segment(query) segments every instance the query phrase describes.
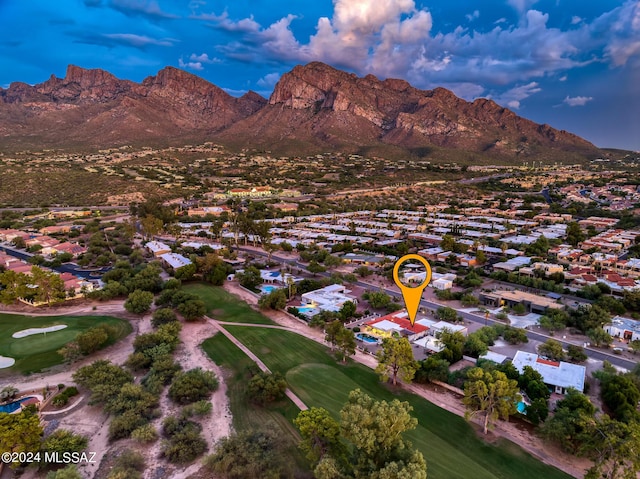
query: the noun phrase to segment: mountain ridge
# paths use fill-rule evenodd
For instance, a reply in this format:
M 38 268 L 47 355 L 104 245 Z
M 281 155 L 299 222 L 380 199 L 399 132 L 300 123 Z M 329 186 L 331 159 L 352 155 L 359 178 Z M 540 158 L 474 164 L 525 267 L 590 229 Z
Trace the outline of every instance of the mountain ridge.
M 321 152 L 331 148 L 347 152 L 373 151 L 392 151 L 399 153 L 462 151 L 468 155 L 537 159 L 562 154 L 596 157 L 601 150 L 577 135 L 526 119 L 488 99 L 480 98 L 469 103 L 443 87 L 422 91 L 399 79 L 380 80 L 371 74 L 361 77 L 318 62 L 299 65 L 281 76 L 268 100 L 251 91 L 236 99 L 212 83 L 188 72 L 172 67 L 166 67 L 139 83 L 119 79 L 105 70 L 69 66 L 64 78 L 51 77 L 44 82 L 33 86 L 14 81 L 7 90 L 0 88 L 0 135 L 6 143 L 27 147 L 37 144 L 47 147 L 71 145 L 90 147 L 101 147 L 145 142 L 168 143 L 198 140 L 219 142 L 230 146 L 285 151 L 295 154 L 296 149 Z

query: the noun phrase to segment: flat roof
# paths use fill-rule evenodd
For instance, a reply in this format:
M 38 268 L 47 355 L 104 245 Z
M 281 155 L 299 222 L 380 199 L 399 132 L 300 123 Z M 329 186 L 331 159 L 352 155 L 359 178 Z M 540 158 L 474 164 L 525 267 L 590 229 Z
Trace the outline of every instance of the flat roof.
M 512 363 L 521 374 L 525 366 L 529 366 L 541 374 L 544 382 L 553 386 L 559 386 L 565 388 L 573 387 L 582 393 L 584 389 L 586 369 L 584 366 L 569 363 L 561 361 L 559 362 L 550 361 L 540 357 L 536 354 L 522 351 L 517 351 Z

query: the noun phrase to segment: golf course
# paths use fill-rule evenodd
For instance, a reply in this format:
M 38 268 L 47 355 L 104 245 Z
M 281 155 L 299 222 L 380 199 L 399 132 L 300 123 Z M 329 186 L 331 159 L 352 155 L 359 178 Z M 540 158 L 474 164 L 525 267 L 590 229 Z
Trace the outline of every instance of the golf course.
M 433 479 L 467 479 L 525 478 L 566 479 L 570 476 L 535 459 L 518 446 L 506 440 L 499 440 L 493 444 L 484 443 L 464 419 L 440 408 L 420 397 L 382 383 L 371 369 L 352 361 L 342 364 L 334 358 L 326 347 L 292 332 L 258 327 L 226 325 L 227 330 L 261 359 L 271 371 L 278 372 L 284 376 L 293 392 L 308 405 L 326 408 L 337 419 L 350 391 L 357 388 L 378 400 L 400 400 L 409 402 L 418 421 L 418 427 L 406 435 L 422 453 L 428 462 L 428 478 Z M 231 372 L 228 388 L 235 429 L 240 430 L 268 428 L 276 433 L 285 443 L 299 467 L 304 467 L 304 457 L 294 448 L 300 437 L 291 423 L 299 411 L 287 399 L 270 407 L 257 407 L 247 400 L 245 389 L 246 382 L 258 369 L 252 361 L 223 335 L 217 334 L 203 343 L 204 350 L 217 363 Z M 237 310 L 239 301 L 228 294 L 224 301 L 215 305 L 216 311 Z M 235 320 L 245 322 L 242 316 Z M 271 323 L 265 317 L 263 323 Z M 261 313 L 252 311 L 255 316 Z
M 57 316 L 39 317 L 19 315 L 0 314 L 0 356 L 15 359 L 15 365 L 0 370 L 0 376 L 7 373 L 20 372 L 26 374 L 40 371 L 63 362 L 63 357 L 56 352 L 67 343 L 74 340 L 78 334 L 96 326 L 105 324 L 113 327 L 115 334 L 107 345 L 113 343 L 129 334 L 133 330 L 128 321 L 108 316 Z M 12 337 L 17 334 L 26 330 L 34 330 L 23 337 Z M 63 325 L 67 327 L 53 331 L 46 332 L 50 327 Z M 43 332 L 35 332 L 41 328 Z

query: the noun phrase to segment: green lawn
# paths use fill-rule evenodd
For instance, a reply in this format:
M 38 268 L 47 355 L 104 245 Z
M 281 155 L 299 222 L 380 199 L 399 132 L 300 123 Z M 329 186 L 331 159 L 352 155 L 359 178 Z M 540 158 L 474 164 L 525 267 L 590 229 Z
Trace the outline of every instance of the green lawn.
M 183 285 L 183 290 L 198 295 L 205 303 L 208 315 L 218 320 L 232 322 L 239 322 L 257 324 L 274 324 L 272 321 L 250 307 L 247 303 L 240 301 L 234 296 L 227 292 L 223 288 L 204 283 L 191 283 Z
M 397 398 L 410 403 L 419 422 L 418 428 L 407 434 L 413 444 L 421 450 L 428 462 L 428 478 L 433 479 L 500 478 L 539 479 L 565 479 L 570 477 L 558 470 L 544 465 L 513 444 L 505 441 L 497 445 L 489 445 L 480 440 L 469 424 L 461 418 L 440 408 L 417 396 L 400 391 L 394 391 L 381 384 L 373 371 L 362 365 L 351 362 L 345 365 L 336 362 L 325 347 L 293 333 L 270 329 L 228 325 L 227 329 L 256 354 L 273 371 L 278 371 L 286 377 L 292 390 L 309 406 L 325 407 L 336 416 L 347 398 L 349 391 L 357 387 L 378 399 L 390 400 Z M 211 341 L 215 341 L 218 346 L 212 357 L 229 365 L 242 361 L 239 350 L 232 352 L 219 346 L 221 341 L 214 337 Z
M 11 368 L 0 369 L 0 376 L 3 372 L 14 373 L 18 371 L 26 374 L 39 371 L 63 362 L 63 358 L 56 352 L 63 346 L 74 339 L 80 333 L 94 326 L 102 324 L 107 324 L 115 327 L 117 331 L 116 337 L 113 342 L 126 336 L 131 332 L 132 328 L 128 321 L 108 316 L 72 316 L 36 317 L 17 315 L 0 314 L 0 355 L 13 358 L 17 361 Z M 19 331 L 32 328 L 42 328 L 65 323 L 68 327 L 58 331 L 32 335 L 22 338 L 13 338 L 12 334 Z

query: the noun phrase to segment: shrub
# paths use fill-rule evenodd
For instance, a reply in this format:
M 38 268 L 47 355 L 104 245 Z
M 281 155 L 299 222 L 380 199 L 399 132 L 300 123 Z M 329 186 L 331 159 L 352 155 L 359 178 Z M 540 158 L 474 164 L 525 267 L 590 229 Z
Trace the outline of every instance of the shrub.
M 210 371 L 205 371 L 200 368 L 196 368 L 176 375 L 169 389 L 169 397 L 174 401 L 181 404 L 187 404 L 206 399 L 218 388 L 218 381 L 214 374 Z
M 143 443 L 150 443 L 156 441 L 158 437 L 158 434 L 154 427 L 150 423 L 145 425 L 141 426 L 131 432 L 131 437 L 138 442 Z

